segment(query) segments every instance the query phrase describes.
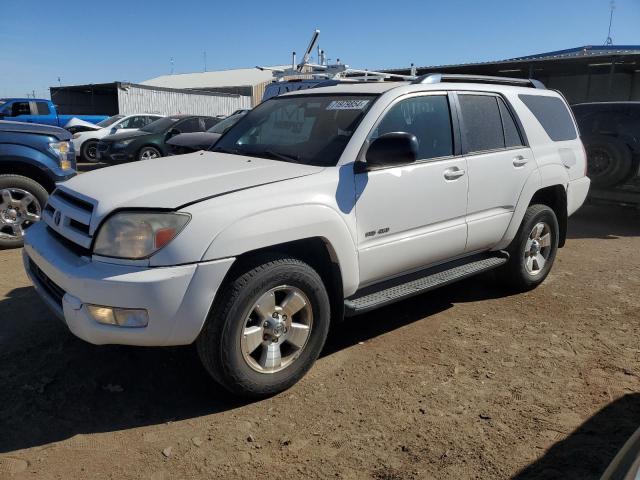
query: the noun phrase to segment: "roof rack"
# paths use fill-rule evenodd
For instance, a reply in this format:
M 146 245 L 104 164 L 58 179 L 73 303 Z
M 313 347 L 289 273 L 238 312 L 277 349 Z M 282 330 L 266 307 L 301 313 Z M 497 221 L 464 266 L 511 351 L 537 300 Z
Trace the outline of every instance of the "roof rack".
M 416 77 L 411 84 L 434 84 L 446 82 L 475 83 L 495 84 L 519 86 L 541 89 L 546 89 L 545 85 L 537 79 L 528 79 L 493 76 L 474 75 L 462 74 L 452 74 L 433 73 Z

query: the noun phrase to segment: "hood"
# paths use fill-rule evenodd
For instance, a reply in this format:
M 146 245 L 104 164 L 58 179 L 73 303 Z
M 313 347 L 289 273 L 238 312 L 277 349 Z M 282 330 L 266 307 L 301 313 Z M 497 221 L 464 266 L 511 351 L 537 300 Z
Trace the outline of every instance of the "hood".
M 90 231 L 94 232 L 101 220 L 113 210 L 122 208 L 173 209 L 220 195 L 257 186 L 313 174 L 322 171 L 323 168 L 279 161 L 213 152 L 200 152 L 179 156 L 165 157 L 104 168 L 80 175 L 62 184 L 61 188 L 75 192 L 95 205 Z
M 192 133 L 185 133 L 177 135 L 168 140 L 166 143 L 170 145 L 188 147 L 195 149 L 203 148 L 204 149 L 210 147 L 220 138 L 221 134 L 206 132 L 196 132 Z
M 115 142 L 144 136 L 156 135 L 156 133 L 142 131 L 138 130 L 133 130 L 135 131 L 123 132 L 110 135 L 103 138 L 104 141 L 111 141 Z
M 73 127 L 84 127 L 91 130 L 97 130 L 103 128 L 95 124 L 75 117 L 73 117 L 65 124 L 64 128 L 67 129 Z
M 68 131 L 58 127 L 45 125 L 22 122 L 4 121 L 0 120 L 0 131 L 6 131 L 26 133 L 32 133 L 46 135 L 54 137 L 60 140 L 71 140 L 71 135 Z

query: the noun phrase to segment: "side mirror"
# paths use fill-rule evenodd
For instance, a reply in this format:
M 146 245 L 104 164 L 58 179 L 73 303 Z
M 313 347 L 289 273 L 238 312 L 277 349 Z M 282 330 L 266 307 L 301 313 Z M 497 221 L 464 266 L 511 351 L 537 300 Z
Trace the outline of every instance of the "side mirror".
M 393 132 L 382 135 L 372 142 L 366 152 L 366 163 L 368 169 L 414 163 L 418 157 L 418 141 L 415 135 L 405 132 Z

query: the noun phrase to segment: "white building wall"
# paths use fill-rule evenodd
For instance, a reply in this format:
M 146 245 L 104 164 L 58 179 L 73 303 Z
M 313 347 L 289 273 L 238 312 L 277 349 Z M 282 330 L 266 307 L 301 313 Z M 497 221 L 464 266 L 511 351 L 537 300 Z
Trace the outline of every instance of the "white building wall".
M 215 93 L 207 94 L 188 91 L 180 92 L 173 90 L 155 89 L 151 87 L 142 87 L 130 84 L 121 84 L 118 88 L 118 110 L 120 114 L 146 113 L 154 113 L 166 115 L 179 114 L 205 115 L 209 116 L 228 115 L 238 109 L 246 109 L 252 107 L 252 98 L 248 96 Z

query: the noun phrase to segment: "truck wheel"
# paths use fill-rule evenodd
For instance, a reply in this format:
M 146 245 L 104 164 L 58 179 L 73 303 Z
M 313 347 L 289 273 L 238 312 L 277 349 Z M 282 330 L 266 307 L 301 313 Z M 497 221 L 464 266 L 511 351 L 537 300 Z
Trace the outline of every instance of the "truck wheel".
M 606 188 L 615 186 L 623 182 L 630 176 L 632 169 L 632 157 L 630 149 L 623 143 L 614 138 L 603 136 L 593 136 L 585 139 L 584 143 L 587 154 L 587 171 L 592 183 L 595 188 Z
M 97 150 L 98 140 L 87 140 L 82 144 L 81 151 L 81 157 L 86 161 L 95 163 L 97 160 Z
M 43 207 L 48 199 L 48 193 L 41 185 L 30 178 L 18 175 L 0 175 L 0 249 L 14 248 L 21 247 L 23 243 L 24 230 L 36 222 L 40 220 Z
M 145 147 L 140 150 L 140 151 L 138 155 L 138 160 L 145 160 L 162 157 L 162 156 L 161 152 L 157 149 L 153 147 Z
M 317 272 L 305 263 L 297 259 L 275 254 L 264 254 L 234 273 L 219 293 L 215 304 L 196 342 L 200 358 L 210 375 L 222 386 L 234 394 L 251 398 L 258 398 L 272 395 L 287 389 L 303 377 L 318 357 L 325 343 L 330 321 L 330 303 L 325 287 Z
M 557 219 L 553 210 L 545 205 L 536 204 L 529 206 L 516 236 L 508 248 L 510 259 L 501 273 L 503 281 L 507 287 L 516 291 L 526 291 L 534 288 L 544 281 L 552 266 L 557 252 L 559 235 L 559 228 Z

